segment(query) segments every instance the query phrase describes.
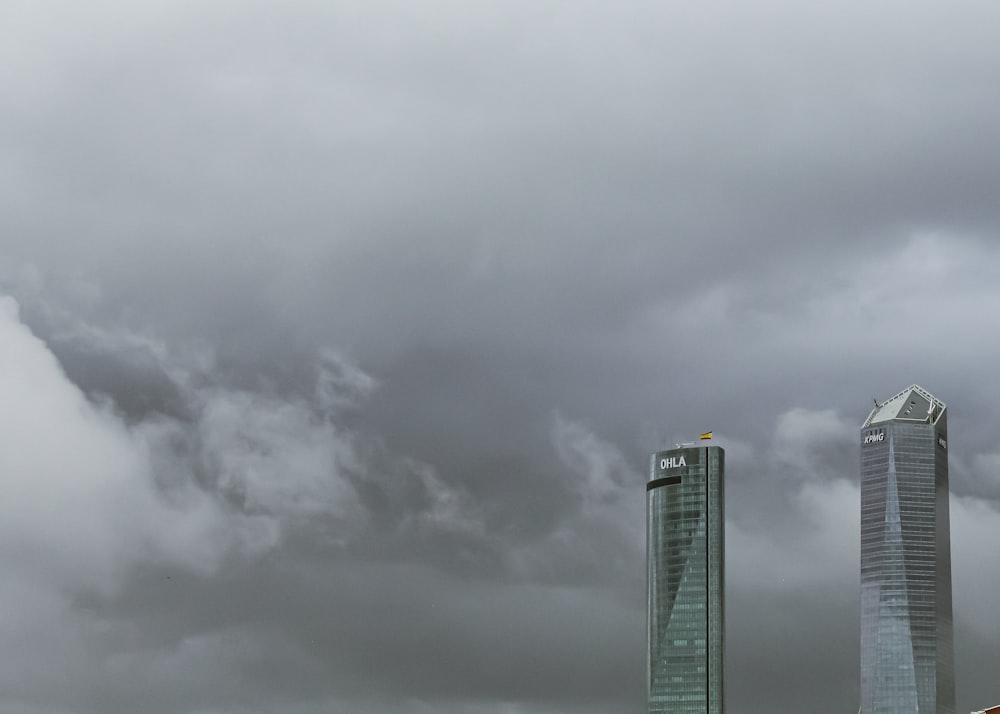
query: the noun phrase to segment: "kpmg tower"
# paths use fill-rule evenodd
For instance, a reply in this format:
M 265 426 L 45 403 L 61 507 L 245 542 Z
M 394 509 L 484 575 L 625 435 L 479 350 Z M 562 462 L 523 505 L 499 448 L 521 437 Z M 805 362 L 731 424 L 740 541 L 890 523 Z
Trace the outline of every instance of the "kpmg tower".
M 675 448 L 654 454 L 651 461 L 651 474 L 647 486 L 647 606 L 648 610 L 647 695 L 649 713 L 694 714 L 723 714 L 724 650 L 724 452 L 719 446 Z
M 861 429 L 861 714 L 955 714 L 946 405 L 918 386 L 912 386 L 874 408 Z

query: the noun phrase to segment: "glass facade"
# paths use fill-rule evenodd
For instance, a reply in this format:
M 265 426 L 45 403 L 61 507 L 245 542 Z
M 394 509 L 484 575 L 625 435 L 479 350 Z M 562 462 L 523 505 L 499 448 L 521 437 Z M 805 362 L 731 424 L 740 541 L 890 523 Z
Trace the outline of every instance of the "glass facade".
M 954 714 L 954 682 L 946 410 L 945 405 L 916 386 L 875 407 L 861 432 L 861 714 Z
M 652 455 L 651 480 L 647 483 L 647 532 L 648 632 L 647 667 L 648 709 L 649 713 L 694 714 L 722 714 L 724 674 L 724 452 L 720 447 L 680 448 Z

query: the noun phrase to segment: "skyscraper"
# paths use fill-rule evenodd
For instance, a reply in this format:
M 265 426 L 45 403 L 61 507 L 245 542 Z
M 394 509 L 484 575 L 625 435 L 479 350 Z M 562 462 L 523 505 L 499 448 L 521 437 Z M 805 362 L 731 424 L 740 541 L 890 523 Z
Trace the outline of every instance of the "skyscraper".
M 723 714 L 724 652 L 724 451 L 716 446 L 675 449 L 656 453 L 652 456 L 650 480 L 647 484 L 647 603 L 648 611 L 647 694 L 649 713 L 694 714 Z
M 885 402 L 877 403 L 861 429 L 861 714 L 955 714 L 946 405 L 915 384 Z

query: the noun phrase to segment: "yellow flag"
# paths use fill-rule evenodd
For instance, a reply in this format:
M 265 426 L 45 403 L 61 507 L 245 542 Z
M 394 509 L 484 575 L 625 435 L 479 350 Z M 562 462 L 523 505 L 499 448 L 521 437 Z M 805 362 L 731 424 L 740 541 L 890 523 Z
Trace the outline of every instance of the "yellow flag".
M 709 431 L 702 434 L 701 433 L 700 439 L 703 440 L 707 440 L 711 439 L 713 435 L 713 431 Z

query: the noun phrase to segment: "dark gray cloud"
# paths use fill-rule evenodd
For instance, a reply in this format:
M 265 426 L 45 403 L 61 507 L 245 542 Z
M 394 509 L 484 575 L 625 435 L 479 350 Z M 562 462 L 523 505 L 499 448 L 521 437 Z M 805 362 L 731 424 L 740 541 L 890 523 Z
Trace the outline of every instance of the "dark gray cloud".
M 712 427 L 729 455 L 729 697 L 751 713 L 804 705 L 823 712 L 852 711 L 858 691 L 858 512 L 856 431 L 870 404 L 916 381 L 949 403 L 959 712 L 1000 701 L 991 594 L 1000 583 L 992 552 L 1000 526 L 1000 454 L 995 445 L 997 391 L 987 376 L 1000 354 L 993 316 L 1000 311 L 998 209 L 996 6 L 983 2 L 896 7 L 636 3 L 624 9 L 593 3 L 220 2 L 198 9 L 165 2 L 76 4 L 7 2 L 0 20 L 0 266 L 2 366 L 0 609 L 4 711 L 25 712 L 472 712 L 642 711 L 644 572 L 643 484 L 649 452 Z

